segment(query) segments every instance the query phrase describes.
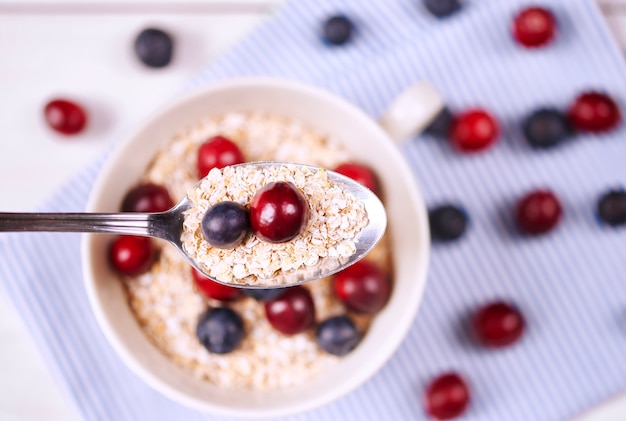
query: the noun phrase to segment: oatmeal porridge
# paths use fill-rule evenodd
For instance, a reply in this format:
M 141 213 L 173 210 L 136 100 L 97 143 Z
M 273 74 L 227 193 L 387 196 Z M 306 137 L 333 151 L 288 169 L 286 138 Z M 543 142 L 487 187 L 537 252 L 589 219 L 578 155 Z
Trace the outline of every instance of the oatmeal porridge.
M 391 275 L 389 240 L 384 236 L 376 247 L 359 263 L 331 278 L 326 278 L 300 286 L 280 289 L 264 297 L 263 291 L 232 288 L 209 281 L 192 268 L 178 251 L 163 241 L 150 240 L 155 250 L 147 268 L 133 272 L 121 273 L 132 312 L 149 340 L 175 363 L 201 378 L 223 387 L 266 389 L 284 387 L 301 383 L 334 364 L 355 346 L 375 316 L 390 297 Z M 273 161 L 296 162 L 331 169 L 351 160 L 338 139 L 327 137 L 300 123 L 283 117 L 256 112 L 248 113 L 233 112 L 201 121 L 177 134 L 166 147 L 159 151 L 145 172 L 140 184 L 157 187 L 173 198 L 183 198 L 204 174 L 199 173 L 198 153 L 201 146 L 216 136 L 227 138 L 238 148 L 246 161 Z M 364 274 L 380 284 L 374 306 L 361 306 L 357 298 L 349 296 Z M 339 322 L 352 326 L 356 333 L 350 343 L 336 343 L 332 328 Z M 308 313 L 291 320 L 279 310 L 294 302 L 309 303 Z M 215 343 L 215 323 L 228 323 L 241 331 L 235 337 L 221 337 Z M 227 308 L 227 313 L 213 314 L 216 308 Z
M 199 263 L 206 274 L 224 283 L 262 286 L 271 285 L 286 279 L 275 274 L 318 264 L 319 260 L 325 258 L 347 258 L 356 252 L 356 238 L 368 222 L 364 204 L 332 182 L 325 169 L 297 168 L 287 165 L 274 165 L 265 167 L 232 166 L 221 169 L 213 168 L 199 185 L 188 192 L 191 208 L 185 212 L 182 240 L 184 250 L 193 260 Z M 255 194 L 264 186 L 275 182 L 289 182 L 302 193 L 308 209 L 308 216 L 301 233 L 292 240 L 275 244 L 264 241 L 253 234 L 246 237 L 241 244 L 231 248 L 211 247 L 203 235 L 201 224 L 203 217 L 211 206 L 224 201 L 230 201 L 244 205 L 250 204 Z

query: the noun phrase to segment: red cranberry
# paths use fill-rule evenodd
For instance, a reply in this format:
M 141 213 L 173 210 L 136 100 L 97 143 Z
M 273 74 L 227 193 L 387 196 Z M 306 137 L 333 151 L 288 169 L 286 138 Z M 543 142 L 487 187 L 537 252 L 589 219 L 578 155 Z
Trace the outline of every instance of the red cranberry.
M 522 46 L 531 48 L 543 46 L 549 43 L 553 38 L 556 32 L 556 21 L 554 16 L 550 10 L 542 7 L 528 7 L 519 12 L 514 18 L 512 31 L 514 37 Z
M 212 168 L 223 168 L 227 166 L 238 164 L 245 162 L 244 156 L 237 145 L 230 140 L 222 136 L 214 136 L 201 145 L 198 151 L 197 158 L 197 169 L 199 178 L 204 178 Z
M 149 270 L 155 259 L 156 251 L 150 238 L 130 235 L 123 235 L 117 237 L 110 246 L 109 251 L 109 260 L 115 270 L 122 274 L 132 276 L 141 274 Z
M 499 126 L 497 121 L 491 114 L 484 110 L 480 109 L 471 109 L 456 116 L 453 120 L 450 132 L 450 138 L 453 145 L 459 150 L 467 152 L 474 152 L 484 150 L 493 144 L 499 135 Z
M 75 103 L 67 100 L 59 99 L 50 101 L 46 106 L 44 110 L 45 118 L 50 127 L 61 134 L 68 135 L 73 135 L 82 131 L 85 127 L 87 123 L 87 116 L 85 111 L 82 107 Z
M 470 391 L 468 386 L 462 377 L 456 373 L 451 372 L 440 375 L 431 381 L 427 388 L 425 396 L 425 404 L 427 413 L 433 418 L 441 420 L 446 420 L 456 418 L 465 412 L 470 401 Z
M 361 260 L 338 273 L 333 280 L 333 287 L 335 294 L 350 310 L 361 313 L 372 314 L 382 309 L 389 299 L 391 287 L 390 280 L 376 264 L 365 260 Z
M 364 185 L 378 195 L 379 193 L 379 184 L 376 176 L 372 170 L 366 166 L 354 163 L 345 163 L 338 166 L 334 171 L 350 178 Z
M 610 130 L 617 126 L 621 120 L 621 113 L 617 104 L 614 99 L 604 93 L 594 92 L 584 92 L 575 99 L 568 111 L 568 118 L 572 126 L 579 131 L 602 132 Z
M 257 191 L 250 204 L 250 222 L 252 230 L 261 240 L 272 243 L 286 242 L 297 236 L 306 225 L 308 218 L 308 205 L 302 193 L 292 184 L 288 182 L 273 182 L 266 185 Z
M 558 199 L 552 192 L 545 190 L 536 190 L 526 195 L 518 202 L 516 210 L 516 220 L 519 227 L 522 231 L 528 234 L 540 234 L 548 232 L 556 226 L 561 218 L 562 212 L 562 208 Z
M 265 302 L 264 306 L 267 319 L 274 328 L 285 335 L 291 335 L 305 331 L 314 324 L 315 318 L 315 309 L 313 300 L 309 291 L 306 288 L 299 286 L 289 288 L 281 295 L 278 298 Z
M 514 343 L 520 338 L 524 331 L 525 327 L 525 322 L 521 313 L 515 308 L 509 304 L 504 302 L 493 302 L 479 309 L 472 318 L 472 331 L 477 341 L 483 345 L 493 347 L 503 347 Z
M 204 275 L 194 268 L 191 268 L 191 270 L 195 286 L 204 296 L 221 301 L 230 301 L 238 298 L 241 294 L 240 289 L 221 284 L 212 280 Z
M 146 213 L 163 212 L 172 208 L 174 204 L 166 188 L 160 185 L 149 183 L 137 185 L 128 191 L 123 200 L 121 208 L 123 212 L 142 212 Z

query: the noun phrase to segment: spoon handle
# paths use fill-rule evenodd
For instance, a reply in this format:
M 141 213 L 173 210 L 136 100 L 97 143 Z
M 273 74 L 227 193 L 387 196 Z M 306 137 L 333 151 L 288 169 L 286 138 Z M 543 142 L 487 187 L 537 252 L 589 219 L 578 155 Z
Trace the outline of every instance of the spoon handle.
M 151 220 L 153 214 L 137 213 L 0 213 L 0 232 L 23 232 L 36 231 L 59 232 L 88 232 L 122 234 L 145 236 L 155 236 Z

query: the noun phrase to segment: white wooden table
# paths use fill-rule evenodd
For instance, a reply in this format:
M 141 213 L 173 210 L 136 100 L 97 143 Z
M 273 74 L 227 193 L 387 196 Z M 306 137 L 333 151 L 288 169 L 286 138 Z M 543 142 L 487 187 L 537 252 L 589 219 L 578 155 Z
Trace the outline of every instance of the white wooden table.
M 90 1 L 12 1 L 0 0 L 0 177 L 0 211 L 29 211 L 43 201 L 65 181 L 89 163 L 114 141 L 126 135 L 152 112 L 174 96 L 183 84 L 272 12 L 284 0 L 188 0 L 182 7 L 173 0 Z M 20 322 L 4 296 L 0 295 L 0 420 L 70 420 L 78 418 L 58 390 Z M 64 138 L 51 132 L 43 122 L 42 110 L 47 100 L 57 96 L 74 98 L 85 105 L 93 119 L 86 133 L 72 138 Z M 149 69 L 140 64 L 133 54 L 132 43 L 137 33 L 148 26 L 162 27 L 175 37 L 176 51 L 173 63 L 165 69 Z M 626 0 L 601 0 L 603 9 L 620 45 L 626 52 Z M 626 419 L 625 399 L 620 399 L 584 420 Z

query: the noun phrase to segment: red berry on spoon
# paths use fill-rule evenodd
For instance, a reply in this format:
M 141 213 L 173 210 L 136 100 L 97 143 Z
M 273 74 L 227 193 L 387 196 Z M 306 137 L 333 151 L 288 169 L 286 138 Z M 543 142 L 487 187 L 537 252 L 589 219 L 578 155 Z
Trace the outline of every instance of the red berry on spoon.
M 265 302 L 264 306 L 267 320 L 278 331 L 286 335 L 291 335 L 305 331 L 314 324 L 315 318 L 315 309 L 313 300 L 309 291 L 305 288 L 301 286 L 289 287 L 282 295 L 272 300 Z
M 562 207 L 557 197 L 551 192 L 547 190 L 536 190 L 526 195 L 518 202 L 515 215 L 517 224 L 522 231 L 528 234 L 540 234 L 545 233 L 556 227 L 560 220 L 562 215 Z
M 338 166 L 334 171 L 350 178 L 364 185 L 378 195 L 379 193 L 379 184 L 376 176 L 372 170 L 366 166 L 355 163 L 345 163 Z
M 174 204 L 166 188 L 160 185 L 149 183 L 137 185 L 127 192 L 123 200 L 121 208 L 122 212 L 142 212 L 146 213 L 163 212 L 170 209 Z
M 522 10 L 514 17 L 512 30 L 514 38 L 524 47 L 532 48 L 546 45 L 554 38 L 556 31 L 556 19 L 550 10 L 542 7 L 529 7 Z
M 389 299 L 391 287 L 390 281 L 380 268 L 373 263 L 365 260 L 361 260 L 338 273 L 333 280 L 333 287 L 335 294 L 350 310 L 361 313 L 372 314 L 382 309 Z
M 195 286 L 204 296 L 221 301 L 230 301 L 238 298 L 241 294 L 241 289 L 236 288 L 221 284 L 212 280 L 204 275 L 194 268 L 191 268 L 191 270 Z
M 257 191 L 250 204 L 250 223 L 253 233 L 263 241 L 274 243 L 286 242 L 296 237 L 307 224 L 309 212 L 306 200 L 301 192 L 292 184 L 288 182 L 273 182 L 266 185 Z
M 494 143 L 499 135 L 499 126 L 497 120 L 491 114 L 484 110 L 480 109 L 471 109 L 455 116 L 450 129 L 450 139 L 454 147 L 461 151 L 470 152 L 476 152 L 486 149 Z
M 515 343 L 523 334 L 525 327 L 525 321 L 521 313 L 513 306 L 505 302 L 496 301 L 488 304 L 478 310 L 474 315 L 472 319 L 472 331 L 475 338 L 480 344 L 491 347 L 503 347 Z
M 109 251 L 109 260 L 114 269 L 122 274 L 132 276 L 141 274 L 145 272 L 150 268 L 156 257 L 156 251 L 150 238 L 130 235 L 121 235 L 116 238 L 110 246 Z
M 433 418 L 440 420 L 447 420 L 455 418 L 464 413 L 470 401 L 470 390 L 463 378 L 456 373 L 445 373 L 433 379 L 427 388 L 425 396 L 425 405 L 427 413 Z
M 585 92 L 578 96 L 568 110 L 568 118 L 572 126 L 579 131 L 598 132 L 602 132 L 610 130 L 616 127 L 621 122 L 621 113 L 619 107 L 613 98 L 603 93 L 589 91 L 591 92 Z
M 223 168 L 227 166 L 238 164 L 245 162 L 244 156 L 237 145 L 233 142 L 225 137 L 221 136 L 213 136 L 200 146 L 197 155 L 197 170 L 199 178 L 204 178 L 212 168 Z
M 73 135 L 82 131 L 85 127 L 87 123 L 87 116 L 85 111 L 82 107 L 75 103 L 64 99 L 57 99 L 51 101 L 46 104 L 44 111 L 45 118 L 49 126 L 54 130 L 65 135 Z

